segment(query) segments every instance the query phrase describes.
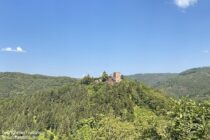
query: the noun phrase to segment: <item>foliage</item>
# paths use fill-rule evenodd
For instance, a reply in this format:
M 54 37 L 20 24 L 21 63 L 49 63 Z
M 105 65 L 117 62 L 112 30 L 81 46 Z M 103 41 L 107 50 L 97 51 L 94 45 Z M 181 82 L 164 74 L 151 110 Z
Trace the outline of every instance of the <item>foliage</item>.
M 109 116 L 104 116 L 100 122 L 99 123 L 99 128 L 97 129 L 97 133 L 95 138 L 98 139 L 107 139 L 124 140 L 134 139 L 136 138 L 138 134 L 135 130 L 136 129 L 134 125 L 130 122 L 126 121 L 122 121 L 120 117 L 116 117 L 112 115 L 107 115 Z
M 91 82 L 87 84 L 81 81 L 79 82 L 73 82 L 55 89 L 41 91 L 28 94 L 15 94 L 12 96 L 0 98 L 0 130 L 2 138 L 6 132 L 14 131 L 29 132 L 36 131 L 41 133 L 36 137 L 39 139 L 54 139 L 52 140 L 61 139 L 85 140 L 104 139 L 117 139 L 121 140 L 146 139 L 176 140 L 183 139 L 209 139 L 210 129 L 209 121 L 210 119 L 210 103 L 208 100 L 200 102 L 191 100 L 183 99 L 179 100 L 171 99 L 164 95 L 161 91 L 150 88 L 137 82 L 127 80 L 123 80 L 122 82 L 110 85 L 105 82 Z
M 20 73 L 16 73 L 6 72 L 4 73 L 0 73 L 0 97 L 3 96 L 9 96 L 15 94 L 30 94 L 39 91 L 48 90 L 52 90 L 54 87 L 55 89 L 57 88 L 64 85 L 72 83 L 76 81 L 76 79 L 65 77 L 54 77 L 38 75 L 32 75 Z
M 107 73 L 105 71 L 103 72 L 101 77 L 102 81 L 103 82 L 107 81 L 109 77 Z
M 210 95 L 210 86 L 209 88 L 210 82 L 210 67 L 205 67 L 201 68 L 196 68 L 188 70 L 185 71 L 179 74 L 140 74 L 128 76 L 127 78 L 136 80 L 142 82 L 155 88 L 161 89 L 165 91 L 168 95 L 172 95 L 176 97 L 189 96 L 190 98 L 197 99 L 205 99 L 209 97 Z
M 92 83 L 93 81 L 94 83 L 94 79 L 89 75 L 85 76 L 82 80 L 81 78 L 81 82 L 80 80 L 81 84 L 85 84 L 88 85 Z
M 170 130 L 171 131 L 171 135 L 173 138 L 174 139 L 190 139 L 188 140 L 195 139 L 209 139 L 210 137 L 210 102 L 206 103 L 198 103 L 192 100 L 186 99 L 182 99 L 178 101 L 175 101 L 176 105 L 174 106 L 173 111 L 171 114 L 171 118 L 172 117 L 174 121 L 172 126 Z
M 153 87 L 157 86 L 158 84 L 159 86 L 159 83 L 166 81 L 169 79 L 173 78 L 179 75 L 175 73 L 152 73 L 150 74 L 137 74 L 125 76 L 125 78 L 133 80 L 138 80 L 136 81 L 142 82 Z

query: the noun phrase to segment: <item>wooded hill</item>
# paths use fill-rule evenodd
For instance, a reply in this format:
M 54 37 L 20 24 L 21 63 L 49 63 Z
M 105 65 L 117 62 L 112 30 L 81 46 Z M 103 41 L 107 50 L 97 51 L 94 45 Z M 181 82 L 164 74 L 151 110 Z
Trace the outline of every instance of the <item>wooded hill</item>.
M 8 72 L 4 72 L 6 73 L 0 73 L 0 96 L 8 96 L 14 94 L 29 94 L 40 91 L 59 87 L 76 81 L 77 80 L 73 78 L 63 77 L 55 77 L 39 75 L 32 75 L 20 73 Z
M 210 96 L 210 67 L 205 67 L 201 68 L 196 68 L 184 71 L 184 72 L 177 74 L 139 74 L 128 76 L 127 77 L 127 78 L 139 81 L 144 83 L 152 87 L 163 90 L 169 95 L 172 95 L 176 97 L 188 96 L 192 98 L 202 99 L 207 98 Z
M 161 91 L 153 89 L 134 81 L 124 80 L 122 82 L 111 85 L 104 82 L 97 83 L 89 78 L 86 78 L 58 88 L 53 88 L 47 91 L 33 92 L 32 90 L 30 94 L 13 94 L 12 96 L 0 98 L 0 135 L 2 139 L 21 138 L 26 135 L 28 139 L 34 136 L 38 139 L 43 140 L 89 140 L 100 139 L 131 140 L 139 139 L 166 140 L 201 139 L 206 140 L 210 138 L 210 104 L 208 100 L 200 102 L 187 99 L 175 100 L 164 95 Z M 17 132 L 36 132 L 36 134 L 20 133 Z M 91 82 L 86 82 L 85 80 L 93 81 Z

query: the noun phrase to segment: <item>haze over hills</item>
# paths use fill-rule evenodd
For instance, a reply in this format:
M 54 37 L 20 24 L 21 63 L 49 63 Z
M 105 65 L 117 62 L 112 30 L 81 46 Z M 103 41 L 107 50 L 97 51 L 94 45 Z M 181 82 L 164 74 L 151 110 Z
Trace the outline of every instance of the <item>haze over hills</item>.
M 145 84 L 156 88 L 165 90 L 167 94 L 179 97 L 183 96 L 187 96 L 195 98 L 202 98 L 209 97 L 210 95 L 210 67 L 202 67 L 200 68 L 195 68 L 187 70 L 178 74 L 172 74 L 168 73 L 164 74 L 139 74 L 127 76 L 127 78 L 128 78 L 139 81 L 145 83 Z

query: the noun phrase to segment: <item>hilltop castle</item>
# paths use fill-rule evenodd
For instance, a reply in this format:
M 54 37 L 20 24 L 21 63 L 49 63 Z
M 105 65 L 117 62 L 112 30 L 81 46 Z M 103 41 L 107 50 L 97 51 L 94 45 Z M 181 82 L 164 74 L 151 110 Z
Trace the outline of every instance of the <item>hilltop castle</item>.
M 114 72 L 112 78 L 113 76 L 113 80 L 118 83 L 119 82 L 123 81 L 122 80 L 122 74 L 119 72 Z
M 115 72 L 110 76 L 109 76 L 106 82 L 109 84 L 111 84 L 118 83 L 122 81 L 122 74 L 119 72 Z
M 90 84 L 91 82 L 100 83 L 102 82 L 107 83 L 111 85 L 115 85 L 113 84 L 118 83 L 122 81 L 123 79 L 123 75 L 119 72 L 115 72 L 109 76 L 105 71 L 103 72 L 101 77 L 95 77 L 97 78 L 90 77 L 90 75 L 85 76 L 82 80 L 81 82 L 85 84 Z

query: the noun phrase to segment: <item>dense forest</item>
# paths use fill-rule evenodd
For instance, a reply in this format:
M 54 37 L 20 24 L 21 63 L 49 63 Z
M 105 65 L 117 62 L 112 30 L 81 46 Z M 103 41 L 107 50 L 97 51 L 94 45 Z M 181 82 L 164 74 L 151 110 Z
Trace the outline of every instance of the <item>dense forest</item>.
M 73 80 L 57 87 L 52 86 L 44 90 L 38 90 L 34 93 L 33 89 L 29 95 L 28 92 L 28 88 L 26 93 L 18 94 L 12 94 L 12 96 L 2 96 L 0 99 L 0 131 L 1 139 L 18 139 L 23 138 L 27 139 L 52 140 L 107 140 L 171 140 L 192 140 L 202 139 L 206 140 L 210 139 L 210 100 L 207 98 L 201 101 L 196 101 L 188 98 L 174 99 L 165 94 L 161 91 L 148 87 L 143 84 L 136 81 L 124 80 L 122 82 L 111 85 L 105 82 L 95 82 L 94 78 L 87 76 L 80 80 Z
M 156 88 L 162 90 L 166 93 L 171 96 L 178 97 L 187 96 L 194 99 L 204 99 L 210 96 L 210 67 L 203 67 L 199 68 L 195 68 L 187 70 L 178 74 L 174 73 L 151 74 L 139 74 L 127 76 L 126 78 L 139 81 L 144 83 L 154 88 Z
M 27 74 L 10 72 L 6 72 L 2 73 L 0 71 L 0 96 L 9 96 L 15 94 L 31 94 L 36 92 L 50 89 L 57 88 L 65 84 L 71 83 L 75 81 L 76 81 L 76 79 L 67 77 L 55 77 L 39 75 L 31 75 Z

